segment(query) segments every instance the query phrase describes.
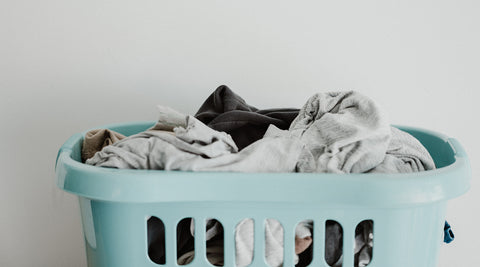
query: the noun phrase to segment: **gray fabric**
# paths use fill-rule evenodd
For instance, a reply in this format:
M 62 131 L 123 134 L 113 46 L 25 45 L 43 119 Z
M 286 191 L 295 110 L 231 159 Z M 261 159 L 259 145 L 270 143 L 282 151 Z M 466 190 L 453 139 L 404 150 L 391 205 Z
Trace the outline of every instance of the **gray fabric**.
M 409 134 L 394 127 L 391 127 L 392 137 L 390 142 L 384 159 L 381 163 L 368 172 L 373 173 L 403 173 L 416 172 L 435 169 L 435 164 L 429 153 L 426 149 L 416 138 Z
M 390 127 L 377 106 L 372 100 L 356 92 L 350 91 L 348 92 L 339 92 L 319 93 L 311 97 L 302 108 L 290 127 L 291 134 L 299 137 L 302 142 L 307 145 L 311 155 L 307 155 L 299 162 L 297 171 L 302 172 L 353 173 L 360 173 L 368 171 L 381 163 L 385 156 L 390 139 Z
M 304 145 L 296 138 L 287 135 L 281 130 L 272 125 L 267 130 L 264 137 L 243 150 L 239 152 L 233 140 L 226 133 L 213 130 L 191 116 L 184 116 L 184 120 L 180 119 L 179 113 L 169 108 L 160 108 L 161 118 L 153 128 L 141 133 L 131 136 L 103 149 L 86 162 L 88 164 L 105 167 L 136 169 L 149 169 L 195 171 L 224 171 L 247 172 L 293 172 L 299 158 L 304 150 Z
M 390 127 L 373 101 L 358 92 L 340 92 L 320 93 L 311 97 L 302 108 L 288 130 L 281 130 L 271 124 L 262 138 L 239 152 L 233 140 L 228 134 L 211 129 L 193 117 L 184 115 L 168 107 L 159 107 L 160 118 L 155 126 L 145 132 L 134 135 L 105 148 L 86 162 L 91 165 L 120 168 L 198 171 L 280 172 L 322 172 L 345 173 L 380 172 L 389 173 L 427 170 L 434 168 L 433 161 L 424 147 L 412 136 L 395 128 Z

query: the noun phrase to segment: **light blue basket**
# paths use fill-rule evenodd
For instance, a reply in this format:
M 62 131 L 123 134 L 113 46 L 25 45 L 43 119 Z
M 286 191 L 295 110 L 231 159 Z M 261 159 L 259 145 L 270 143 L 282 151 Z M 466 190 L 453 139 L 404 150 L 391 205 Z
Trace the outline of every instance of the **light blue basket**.
M 463 148 L 456 140 L 434 132 L 410 127 L 398 127 L 413 135 L 428 149 L 438 169 L 430 171 L 406 174 L 350 174 L 266 173 L 189 172 L 148 170 L 130 170 L 95 167 L 81 163 L 80 158 L 84 133 L 75 134 L 62 146 L 57 157 L 56 170 L 57 186 L 79 197 L 88 262 L 88 266 L 122 267 L 178 266 L 176 260 L 176 225 L 182 218 L 194 217 L 195 229 L 205 229 L 205 219 L 215 218 L 222 223 L 224 230 L 224 254 L 225 266 L 235 266 L 234 230 L 237 223 L 245 218 L 253 218 L 255 223 L 254 258 L 251 266 L 268 266 L 264 259 L 264 223 L 267 218 L 277 219 L 284 226 L 284 266 L 294 266 L 294 237 L 296 223 L 306 219 L 314 220 L 313 241 L 313 260 L 309 266 L 328 267 L 324 259 L 325 222 L 330 219 L 339 222 L 343 228 L 343 267 L 354 266 L 354 238 L 356 225 L 363 220 L 374 220 L 373 258 L 368 267 L 437 267 L 439 247 L 442 241 L 447 201 L 468 191 L 471 176 L 469 163 Z M 165 225 L 166 265 L 159 265 L 151 261 L 147 254 L 147 220 L 151 215 L 161 219 Z M 207 260 L 205 254 L 205 231 L 195 231 L 195 260 L 187 266 L 212 266 Z M 128 136 L 146 130 L 154 122 L 137 122 L 103 126 Z

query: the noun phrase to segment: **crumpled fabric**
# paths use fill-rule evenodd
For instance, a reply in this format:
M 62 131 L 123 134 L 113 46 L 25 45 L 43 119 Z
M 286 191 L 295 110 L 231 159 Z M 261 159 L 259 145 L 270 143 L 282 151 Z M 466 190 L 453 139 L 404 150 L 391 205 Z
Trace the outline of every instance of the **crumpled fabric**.
M 390 127 L 376 104 L 370 99 L 353 90 L 344 92 L 337 92 L 319 93 L 312 96 L 302 108 L 289 129 L 290 134 L 299 138 L 309 148 L 310 156 L 301 160 L 297 166 L 298 172 L 343 173 L 359 173 L 366 172 L 383 162 L 391 137 Z
M 280 172 L 312 172 L 345 173 L 381 172 L 390 173 L 420 171 L 434 168 L 434 164 L 428 152 L 414 137 L 398 129 L 389 126 L 379 109 L 372 100 L 355 91 L 320 93 L 312 96 L 302 108 L 288 130 L 282 130 L 272 124 L 268 127 L 263 137 L 240 151 L 230 135 L 212 129 L 193 117 L 182 114 L 168 107 L 159 107 L 160 118 L 155 126 L 144 132 L 129 137 L 105 147 L 85 163 L 93 165 L 118 168 L 198 171 Z
M 205 101 L 201 106 L 195 115 L 196 118 L 215 130 L 225 132 L 231 135 L 237 146 L 241 150 L 256 141 L 262 139 L 269 126 L 273 125 L 282 130 L 288 129 L 292 121 L 298 114 L 299 109 L 289 108 L 264 109 L 260 110 L 246 103 L 244 99 L 239 96 L 226 86 L 222 85 L 217 88 Z
M 384 160 L 378 165 L 368 172 L 371 173 L 402 173 L 417 172 L 435 169 L 435 165 L 431 156 L 425 147 L 414 137 L 408 133 L 400 130 L 394 127 L 391 127 L 392 136 Z
M 82 162 L 84 162 L 88 159 L 94 156 L 95 153 L 103 149 L 103 147 L 111 145 L 125 138 L 125 136 L 119 133 L 112 131 L 108 129 L 96 129 L 87 132 L 84 137 L 81 154 Z
M 287 135 L 279 134 L 281 130 L 272 125 L 267 130 L 265 137 L 239 152 L 235 143 L 227 133 L 215 131 L 193 117 L 181 114 L 170 108 L 159 106 L 160 118 L 156 125 L 147 131 L 126 138 L 110 146 L 104 147 L 85 163 L 96 166 L 131 169 L 148 169 L 194 171 L 223 171 L 246 172 L 293 172 L 299 157 L 304 150 L 304 145 L 297 139 Z

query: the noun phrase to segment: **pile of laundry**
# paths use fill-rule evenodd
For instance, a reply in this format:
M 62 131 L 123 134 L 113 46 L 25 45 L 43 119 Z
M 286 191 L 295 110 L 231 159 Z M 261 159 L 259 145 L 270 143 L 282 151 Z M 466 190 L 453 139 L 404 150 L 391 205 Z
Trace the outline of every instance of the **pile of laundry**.
M 159 106 L 159 119 L 153 127 L 143 132 L 127 137 L 107 129 L 92 130 L 85 135 L 81 159 L 87 164 L 104 167 L 127 169 L 146 169 L 192 171 L 271 172 L 365 173 L 408 173 L 434 169 L 435 165 L 428 152 L 416 138 L 401 130 L 391 126 L 376 104 L 369 98 L 355 91 L 347 91 L 320 93 L 311 96 L 301 109 L 286 108 L 260 110 L 248 104 L 226 86 L 219 86 L 206 100 L 194 116 L 183 114 L 169 107 Z M 236 266 L 247 266 L 253 257 L 253 221 L 246 219 L 236 226 Z M 266 240 L 267 262 L 272 266 L 283 266 L 283 237 L 280 233 L 281 226 L 275 220 L 266 221 Z M 360 245 L 355 257 L 355 266 L 365 266 L 371 261 L 372 224 L 364 224 L 356 235 L 356 242 Z M 300 257 L 311 248 L 312 221 L 303 221 L 297 226 L 296 237 L 299 241 L 295 251 L 298 267 L 305 261 Z M 334 249 L 327 249 L 325 257 L 329 266 L 341 266 L 341 230 L 332 223 L 330 231 L 327 223 L 326 236 L 331 238 Z M 223 265 L 223 243 L 217 241 L 218 249 L 211 253 L 210 261 L 216 265 Z M 218 223 L 212 220 L 209 224 L 212 235 L 206 236 L 215 241 L 221 232 Z M 191 251 L 186 251 L 184 256 L 177 258 L 179 264 L 186 264 L 193 259 Z M 192 223 L 185 225 L 187 236 L 193 236 Z M 149 255 L 161 259 L 165 255 Z M 149 244 L 155 244 L 153 236 Z

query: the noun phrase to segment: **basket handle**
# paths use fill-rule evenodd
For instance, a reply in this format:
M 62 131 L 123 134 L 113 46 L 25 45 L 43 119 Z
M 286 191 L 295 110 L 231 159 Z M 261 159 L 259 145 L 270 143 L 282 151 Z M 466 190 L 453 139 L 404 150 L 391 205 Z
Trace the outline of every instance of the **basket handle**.
M 80 137 L 83 141 L 83 134 L 79 133 L 77 133 L 69 138 L 61 147 L 58 152 L 57 155 L 55 163 L 55 170 L 61 154 L 65 152 L 66 153 L 71 154 L 72 151 L 75 144 Z

